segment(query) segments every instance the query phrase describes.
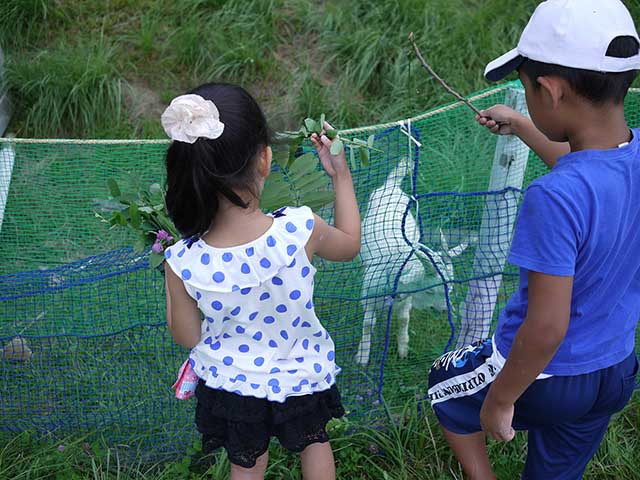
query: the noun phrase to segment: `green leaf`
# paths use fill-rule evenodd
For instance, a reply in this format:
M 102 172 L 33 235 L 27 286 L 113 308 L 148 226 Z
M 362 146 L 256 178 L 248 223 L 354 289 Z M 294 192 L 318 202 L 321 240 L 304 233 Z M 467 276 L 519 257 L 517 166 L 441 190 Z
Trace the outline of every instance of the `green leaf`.
M 296 159 L 295 155 L 300 146 L 303 140 L 299 140 L 294 143 L 291 144 L 289 152 L 289 156 L 286 168 L 290 168 L 294 163 Z
M 112 178 L 111 178 L 109 179 L 108 179 L 107 183 L 111 196 L 117 199 L 121 196 L 121 192 L 116 181 Z
M 342 140 L 338 139 L 332 142 L 330 149 L 330 153 L 333 155 L 338 155 L 344 147 Z
M 164 254 L 160 253 L 151 252 L 149 258 L 149 263 L 151 268 L 156 268 L 160 266 L 163 262 L 165 258 L 164 259 Z
M 141 221 L 140 211 L 138 209 L 137 205 L 133 202 L 129 207 L 130 222 L 132 227 L 135 228 L 139 228 Z
M 320 117 L 319 126 L 321 130 L 322 128 L 323 130 L 326 119 L 326 118 L 324 113 L 322 113 Z
M 357 168 L 355 161 L 355 149 L 352 147 L 349 148 L 350 156 L 350 169 L 352 172 L 356 170 Z
M 325 132 L 327 137 L 331 140 L 335 139 L 337 137 L 338 133 L 338 131 L 333 129 L 330 129 Z
M 316 121 L 310 118 L 306 118 L 304 122 L 306 128 L 309 134 L 314 133 L 319 133 L 320 130 Z
M 361 163 L 363 167 L 368 167 L 369 165 L 369 151 L 365 148 L 360 148 L 360 151 L 359 149 Z
M 367 140 L 367 144 L 369 148 L 372 148 L 374 144 L 375 136 L 374 134 L 373 134 L 369 136 Z

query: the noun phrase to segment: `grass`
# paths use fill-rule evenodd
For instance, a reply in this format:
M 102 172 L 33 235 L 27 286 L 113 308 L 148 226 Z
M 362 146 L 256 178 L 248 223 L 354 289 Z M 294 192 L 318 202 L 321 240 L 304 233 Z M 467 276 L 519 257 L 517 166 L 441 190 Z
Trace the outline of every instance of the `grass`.
M 198 458 L 198 441 L 190 446 L 185 456 L 174 461 L 151 464 L 130 462 L 130 453 L 136 449 L 136 438 L 134 434 L 127 445 L 109 446 L 98 435 L 43 441 L 26 432 L 15 436 L 0 435 L 0 478 L 22 479 L 89 479 L 156 480 L 177 478 L 192 479 L 228 479 L 228 462 L 221 452 L 214 457 L 215 464 L 209 468 L 189 469 L 193 458 Z M 415 401 L 407 402 L 402 412 L 389 416 L 375 428 L 358 426 L 355 430 L 348 420 L 333 421 L 329 429 L 336 460 L 338 478 L 370 480 L 384 479 L 395 480 L 422 480 L 463 479 L 460 470 L 445 444 L 436 422 L 430 411 L 425 414 Z M 588 480 L 617 479 L 631 480 L 640 478 L 637 466 L 640 462 L 640 446 L 638 442 L 637 429 L 640 418 L 640 398 L 636 395 L 625 411 L 615 417 L 597 455 L 588 467 L 584 478 Z M 489 452 L 498 478 L 518 478 L 524 463 L 526 448 L 526 436 L 520 432 L 514 441 L 508 444 L 490 443 Z M 274 444 L 270 450 L 271 459 L 266 479 L 301 479 L 299 459 Z
M 158 120 L 163 107 L 175 95 L 206 81 L 219 80 L 240 83 L 252 91 L 263 105 L 275 130 L 296 127 L 304 116 L 326 112 L 336 126 L 343 128 L 405 118 L 451 100 L 449 96 L 421 69 L 410 48 L 407 37 L 412 30 L 432 65 L 453 85 L 466 94 L 488 86 L 482 75 L 485 63 L 514 46 L 538 0 L 527 0 L 508 6 L 500 0 L 383 0 L 378 2 L 333 0 L 312 3 L 306 0 L 186 0 L 174 3 L 168 0 L 120 0 L 106 3 L 89 0 L 5 0 L 0 7 L 0 43 L 7 55 L 7 83 L 17 107 L 10 130 L 23 137 L 154 138 L 163 135 Z M 636 19 L 640 17 L 640 5 L 628 3 Z

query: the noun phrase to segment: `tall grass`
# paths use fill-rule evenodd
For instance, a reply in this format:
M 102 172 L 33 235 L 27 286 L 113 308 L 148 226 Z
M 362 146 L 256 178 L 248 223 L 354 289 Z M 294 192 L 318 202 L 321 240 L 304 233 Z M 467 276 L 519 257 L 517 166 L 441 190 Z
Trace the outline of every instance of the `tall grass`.
M 243 84 L 258 97 L 276 129 L 295 128 L 304 116 L 326 113 L 339 128 L 406 118 L 451 99 L 420 67 L 406 38 L 411 31 L 436 70 L 464 94 L 487 87 L 481 73 L 489 60 L 513 47 L 538 0 L 526 0 L 509 4 L 499 0 L 328 0 L 320 3 L 303 0 L 120 0 L 116 3 L 87 0 L 5 0 L 0 3 L 0 45 L 4 47 L 15 74 L 8 78 L 13 96 L 19 105 L 11 128 L 22 136 L 153 136 L 159 134 L 157 109 L 151 109 L 149 115 L 122 119 L 120 113 L 129 113 L 118 90 L 127 82 L 141 84 L 159 94 L 164 104 L 173 96 L 206 81 L 221 80 Z M 91 103 L 85 102 L 86 92 L 99 89 L 114 97 L 110 105 L 104 98 Z M 86 120 L 74 123 L 65 109 L 66 104 L 82 104 L 79 110 Z M 640 3 L 627 2 L 636 19 L 640 19 Z M 77 90 L 70 89 L 71 77 L 80 84 Z M 57 100 L 42 100 L 42 95 L 50 95 Z
M 229 463 L 222 452 L 208 458 L 199 457 L 197 443 L 189 448 L 185 456 L 169 463 L 145 464 L 135 461 L 129 450 L 135 449 L 135 438 L 129 444 L 109 448 L 98 436 L 39 441 L 28 433 L 11 436 L 0 434 L 0 478 L 23 479 L 102 479 L 143 480 L 228 478 Z M 430 411 L 425 412 L 424 406 L 412 401 L 400 412 L 389 412 L 386 421 L 374 427 L 356 429 L 346 420 L 332 421 L 329 429 L 336 461 L 337 475 L 339 479 L 438 480 L 448 479 L 463 480 L 462 472 L 445 443 L 436 421 Z M 640 479 L 640 440 L 637 434 L 640 417 L 640 397 L 636 396 L 624 412 L 615 417 L 598 452 L 585 473 L 585 480 Z M 526 456 L 526 435 L 519 432 L 514 441 L 506 444 L 490 442 L 489 453 L 497 477 L 506 479 L 519 478 Z M 272 480 L 301 479 L 299 459 L 274 444 L 270 450 L 270 461 L 266 478 Z

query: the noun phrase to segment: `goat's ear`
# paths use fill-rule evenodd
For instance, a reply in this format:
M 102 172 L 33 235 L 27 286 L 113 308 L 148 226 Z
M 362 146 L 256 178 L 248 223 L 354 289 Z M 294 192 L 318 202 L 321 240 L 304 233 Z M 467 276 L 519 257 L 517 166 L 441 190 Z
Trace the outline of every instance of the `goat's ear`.
M 454 258 L 458 256 L 464 252 L 467 248 L 469 246 L 465 243 L 463 243 L 452 249 L 447 252 L 449 257 Z

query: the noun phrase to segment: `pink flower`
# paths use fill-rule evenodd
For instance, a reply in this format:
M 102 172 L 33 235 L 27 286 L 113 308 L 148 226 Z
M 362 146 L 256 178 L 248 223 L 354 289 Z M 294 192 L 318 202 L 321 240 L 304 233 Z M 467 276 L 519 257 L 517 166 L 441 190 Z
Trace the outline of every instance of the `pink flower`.
M 166 238 L 167 243 L 172 243 L 174 241 L 174 237 L 170 235 L 169 235 L 167 239 Z
M 59 445 L 57 448 L 57 450 L 61 453 L 65 451 L 65 446 L 63 445 Z
M 163 252 L 164 248 L 161 243 L 160 244 L 157 240 L 156 243 L 154 243 L 152 247 L 152 251 L 155 253 L 159 253 Z
M 163 230 L 159 230 L 157 233 L 156 238 L 157 241 L 168 241 L 168 240 L 170 237 L 169 233 L 167 231 Z

